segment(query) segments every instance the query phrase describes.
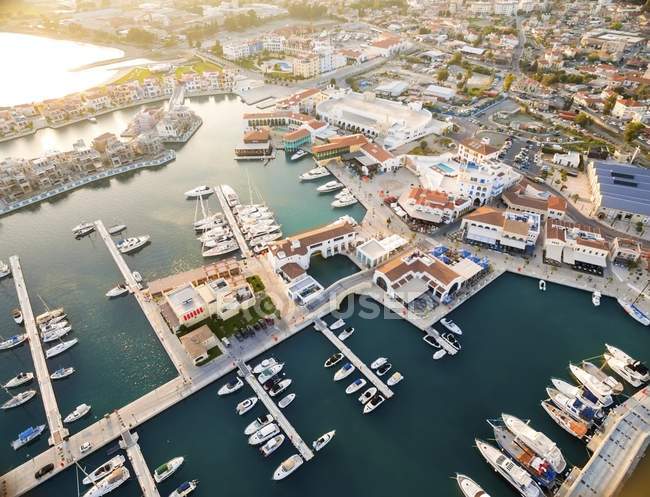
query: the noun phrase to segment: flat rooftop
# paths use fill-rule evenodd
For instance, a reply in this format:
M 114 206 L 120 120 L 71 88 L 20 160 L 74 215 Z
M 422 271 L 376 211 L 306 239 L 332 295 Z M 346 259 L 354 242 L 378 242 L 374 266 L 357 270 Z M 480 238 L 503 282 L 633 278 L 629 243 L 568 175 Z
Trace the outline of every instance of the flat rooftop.
M 650 170 L 641 167 L 606 161 L 594 161 L 592 165 L 599 186 L 602 199 L 601 203 L 602 207 L 650 216 Z

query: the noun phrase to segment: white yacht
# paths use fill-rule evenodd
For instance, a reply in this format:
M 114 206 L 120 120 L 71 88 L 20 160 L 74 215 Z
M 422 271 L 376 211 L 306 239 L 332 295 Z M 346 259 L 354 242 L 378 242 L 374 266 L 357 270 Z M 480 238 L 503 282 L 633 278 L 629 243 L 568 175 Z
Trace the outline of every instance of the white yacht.
M 317 192 L 322 193 L 327 193 L 342 189 L 344 187 L 343 183 L 339 183 L 341 182 L 334 180 L 326 183 L 318 187 L 317 188 Z
M 156 468 L 153 474 L 154 479 L 156 483 L 160 483 L 169 477 L 180 468 L 180 467 L 184 462 L 184 457 L 179 456 L 172 459 L 163 464 Z
M 337 208 L 341 208 L 353 205 L 359 202 L 353 195 L 349 194 L 350 195 L 345 195 L 335 199 L 331 204 L 332 207 Z
M 384 357 L 379 357 L 371 363 L 371 369 L 376 369 L 380 367 L 388 362 L 388 359 Z
M 64 327 L 52 329 L 41 334 L 42 342 L 47 343 L 52 342 L 58 340 L 67 334 L 72 330 L 72 326 L 69 325 Z
M 342 341 L 344 341 L 354 333 L 355 329 L 354 327 L 348 326 L 342 332 L 338 334 L 338 339 Z
M 32 381 L 35 375 L 31 372 L 19 372 L 18 374 L 5 383 L 2 387 L 6 389 L 9 388 L 14 388 L 23 385 Z
M 284 397 L 278 402 L 278 406 L 282 409 L 286 408 L 287 406 L 291 404 L 296 397 L 296 393 L 290 393 Z
M 367 380 L 364 378 L 358 378 L 347 387 L 345 391 L 346 394 L 351 394 L 357 391 L 362 388 L 367 384 Z
M 255 374 L 260 374 L 262 371 L 275 365 L 278 364 L 275 358 L 271 357 L 272 358 L 265 359 L 263 360 L 255 366 L 254 365 L 253 372 Z
M 376 387 L 372 386 L 367 389 L 360 395 L 358 399 L 360 403 L 365 405 L 377 392 L 378 391 Z
M 343 319 L 339 319 L 329 326 L 330 331 L 334 331 L 344 326 L 345 325 L 345 321 Z
M 62 367 L 54 371 L 50 376 L 51 380 L 56 380 L 63 379 L 71 375 L 75 372 L 75 368 L 73 367 Z
M 574 397 L 568 396 L 562 392 L 554 388 L 547 387 L 546 390 L 548 396 L 557 407 L 576 420 L 591 425 L 594 419 L 599 413 L 583 403 Z
M 596 378 L 601 382 L 609 386 L 613 390 L 614 394 L 618 394 L 622 393 L 624 389 L 624 385 L 622 383 L 612 376 L 608 375 L 604 372 L 598 367 L 592 363 L 588 361 L 582 361 L 581 368 Z
M 303 464 L 303 458 L 298 454 L 294 454 L 280 464 L 273 474 L 273 480 L 281 480 L 285 478 L 291 474 Z
M 95 230 L 95 224 L 88 222 L 83 222 L 72 228 L 72 232 L 75 237 L 79 238 L 87 235 L 91 233 Z
M 634 377 L 643 382 L 650 380 L 650 370 L 641 362 L 635 359 L 620 349 L 605 343 L 607 351 L 615 358 L 625 363 L 629 367 L 631 371 L 634 371 Z
M 613 403 L 612 395 L 614 395 L 612 388 L 580 367 L 570 364 L 569 368 L 571 372 L 578 381 L 595 396 L 602 405 L 606 407 Z
M 604 407 L 590 391 L 582 387 L 578 387 L 558 378 L 551 378 L 551 381 L 554 387 L 559 391 L 570 397 L 575 397 L 589 407 L 595 410 L 600 410 Z
M 70 326 L 69 322 L 66 320 L 62 320 L 55 323 L 49 322 L 45 324 L 41 324 L 39 327 L 40 331 L 44 333 L 50 331 L 63 328 Z
M 296 161 L 308 155 L 308 152 L 303 149 L 300 149 L 295 152 L 295 153 L 291 155 L 290 159 L 293 161 Z
M 383 376 L 392 368 L 392 364 L 388 362 L 382 365 L 376 369 L 376 372 L 377 376 Z
M 458 335 L 462 335 L 462 331 L 461 329 L 453 320 L 444 318 L 440 320 L 441 324 L 450 331 Z
M 224 255 L 235 251 L 239 249 L 238 243 L 234 240 L 228 240 L 216 244 L 214 247 L 206 249 L 202 251 L 202 256 L 206 258 L 209 257 L 214 257 Z
M 317 440 L 312 442 L 313 449 L 317 452 L 326 446 L 334 437 L 336 433 L 336 430 L 332 430 L 320 436 Z
M 221 189 L 225 197 L 228 204 L 231 208 L 239 204 L 239 198 L 237 194 L 234 189 L 230 186 L 226 184 L 222 184 Z
M 249 436 L 253 434 L 262 428 L 274 422 L 273 416 L 269 414 L 264 415 L 266 416 L 258 417 L 246 427 L 244 431 L 244 434 Z
M 198 486 L 198 480 L 192 480 L 184 482 L 171 493 L 168 497 L 184 497 L 192 493 Z
M 28 444 L 34 440 L 39 437 L 46 428 L 46 425 L 39 425 L 31 428 L 31 426 L 19 434 L 17 439 L 11 442 L 11 446 L 15 451 Z
M 269 396 L 274 397 L 278 395 L 284 391 L 291 385 L 292 381 L 292 380 L 287 378 L 282 380 L 273 386 L 269 391 Z
M 121 254 L 127 254 L 132 252 L 142 247 L 150 242 L 150 235 L 144 235 L 137 237 L 130 237 L 119 241 L 115 244 Z
M 62 307 L 57 309 L 49 310 L 36 316 L 36 324 L 41 325 L 47 323 L 53 323 L 58 322 L 63 320 L 67 317 L 65 312 Z
M 479 439 L 474 440 L 480 452 L 489 464 L 515 488 L 520 493 L 522 497 L 543 497 L 543 493 L 541 489 L 528 473 L 511 459 L 496 448 Z
M 385 401 L 385 397 L 381 394 L 376 394 L 364 405 L 363 414 L 367 414 L 373 411 L 381 405 Z
M 257 404 L 258 398 L 256 397 L 249 397 L 237 404 L 236 409 L 237 414 L 241 416 L 249 411 Z
M 456 477 L 459 487 L 465 497 L 490 497 L 476 482 L 467 476 L 462 474 L 457 474 Z
M 594 291 L 592 294 L 592 304 L 597 307 L 600 306 L 602 294 L 598 291 Z
M 264 370 L 259 374 L 258 378 L 259 384 L 263 384 L 281 372 L 284 366 L 284 363 L 277 363 Z
M 534 452 L 545 459 L 549 461 L 553 468 L 558 473 L 563 472 L 566 468 L 566 462 L 560 450 L 555 443 L 542 433 L 533 429 L 529 424 L 514 416 L 507 414 L 502 414 L 502 418 L 507 428 L 528 447 Z
M 334 381 L 339 381 L 347 377 L 353 372 L 356 370 L 355 366 L 350 363 L 351 362 L 347 362 L 335 373 L 334 377 Z
M 4 261 L 0 260 L 0 279 L 10 275 L 11 274 L 11 270 L 8 264 L 7 265 Z
M 107 229 L 107 230 L 110 235 L 116 235 L 120 233 L 125 230 L 126 230 L 127 226 L 124 224 L 119 224 L 111 226 Z
M 109 298 L 115 298 L 121 296 L 125 294 L 129 291 L 127 286 L 124 284 L 118 284 L 118 285 L 114 287 L 107 292 L 106 292 L 105 296 Z
M 125 457 L 122 455 L 117 455 L 108 461 L 98 467 L 87 475 L 82 481 L 83 484 L 88 485 L 98 481 L 102 479 L 116 469 L 123 466 L 125 463 Z
M 209 196 L 213 193 L 212 189 L 206 185 L 200 185 L 190 190 L 185 192 L 184 194 L 186 198 L 201 198 Z
M 62 341 L 58 344 L 46 350 L 46 358 L 51 358 L 56 356 L 64 352 L 70 348 L 78 343 L 78 339 L 75 338 L 67 341 Z
M 33 398 L 37 394 L 37 390 L 28 390 L 19 393 L 13 396 L 8 400 L 0 406 L 0 409 L 5 410 L 17 407 L 24 404 Z
M 24 317 L 21 310 L 17 308 L 13 308 L 11 314 L 12 312 L 12 317 L 14 321 L 17 325 L 22 325 L 24 321 Z
M 80 419 L 88 414 L 91 410 L 91 406 L 83 403 L 78 406 L 69 414 L 64 418 L 63 423 L 71 423 Z
M 393 386 L 400 382 L 404 379 L 403 375 L 399 372 L 394 372 L 391 376 L 387 381 L 387 385 L 389 386 Z
M 645 326 L 650 326 L 650 317 L 638 307 L 636 306 L 634 302 L 629 302 L 619 298 L 617 301 L 630 316 L 634 319 L 640 323 Z
M 5 340 L 0 342 L 0 350 L 8 350 L 18 346 L 25 342 L 27 338 L 27 334 L 22 334 L 18 335 L 14 335 Z
M 641 386 L 644 382 L 644 380 L 639 378 L 639 372 L 633 368 L 630 364 L 607 353 L 604 354 L 606 362 L 609 367 L 629 384 L 635 387 Z M 647 375 L 647 368 L 646 370 L 646 377 Z
M 193 228 L 197 231 L 206 231 L 216 227 L 225 225 L 226 221 L 224 215 L 221 213 L 214 213 L 216 214 L 207 215 L 200 219 L 193 222 Z
M 331 173 L 324 167 L 318 166 L 299 176 L 300 181 L 309 181 L 318 179 L 329 176 Z
M 116 489 L 130 478 L 130 473 L 126 467 L 122 466 L 114 470 L 105 478 L 88 490 L 82 497 L 100 497 Z
M 263 443 L 267 440 L 281 432 L 278 425 L 274 423 L 271 423 L 261 428 L 249 437 L 248 442 L 251 445 L 259 445 Z
M 236 378 L 230 381 L 225 384 L 218 390 L 217 394 L 220 396 L 224 396 L 232 393 L 240 389 L 244 384 L 241 378 Z
M 274 452 L 281 446 L 285 439 L 285 436 L 282 434 L 278 434 L 266 442 L 260 447 L 260 451 L 264 457 L 267 457 Z

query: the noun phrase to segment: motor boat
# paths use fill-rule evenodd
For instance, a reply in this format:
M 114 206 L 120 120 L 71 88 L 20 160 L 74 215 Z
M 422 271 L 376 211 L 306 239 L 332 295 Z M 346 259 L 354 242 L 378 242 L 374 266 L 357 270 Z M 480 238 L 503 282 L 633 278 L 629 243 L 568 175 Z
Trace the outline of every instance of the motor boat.
M 602 294 L 598 291 L 594 291 L 592 294 L 592 304 L 597 307 L 600 306 Z
M 58 340 L 72 331 L 72 326 L 69 325 L 64 327 L 50 330 L 41 334 L 41 338 L 43 343 L 49 343 Z
M 385 401 L 385 397 L 380 394 L 376 394 L 364 405 L 363 414 L 367 414 L 373 411 L 378 407 Z
M 11 270 L 8 264 L 7 264 L 3 261 L 0 260 L 0 279 L 1 279 L 11 274 Z
M 23 385 L 32 381 L 35 375 L 31 372 L 19 372 L 18 374 L 5 383 L 2 387 L 6 389 L 10 388 L 14 388 Z
M 254 374 L 259 374 L 264 370 L 269 368 L 277 364 L 279 364 L 278 363 L 275 358 L 271 357 L 272 358 L 265 359 L 263 360 L 255 366 L 252 370 Z
M 93 446 L 91 442 L 87 441 L 85 442 L 84 442 L 79 446 L 79 450 L 81 454 L 84 454 L 91 450 Z
M 106 292 L 105 296 L 109 298 L 113 298 L 121 296 L 125 294 L 129 291 L 127 286 L 124 284 L 118 284 L 118 285 L 114 287 L 107 292 Z
M 282 409 L 286 407 L 291 404 L 296 397 L 296 393 L 290 393 L 284 397 L 278 402 L 278 406 Z
M 116 469 L 120 467 L 124 466 L 126 458 L 122 455 L 117 455 L 108 461 L 98 467 L 87 475 L 82 481 L 83 484 L 88 485 L 96 482 L 102 479 Z
M 184 193 L 185 197 L 189 199 L 194 198 L 201 198 L 206 197 L 212 194 L 213 192 L 212 188 L 211 188 L 206 185 L 201 185 L 187 191 Z
M 604 372 L 598 367 L 592 363 L 588 361 L 583 361 L 581 365 L 582 369 L 596 378 L 603 383 L 609 386 L 613 390 L 614 394 L 618 394 L 622 393 L 624 389 L 624 385 L 622 383 L 612 376 L 608 375 Z
M 258 398 L 256 397 L 249 397 L 237 404 L 236 409 L 237 414 L 241 416 L 249 411 L 257 404 Z
M 291 474 L 303 464 L 303 458 L 298 454 L 294 454 L 280 464 L 273 474 L 273 480 L 281 480 L 287 477 Z
M 107 230 L 110 235 L 116 235 L 120 233 L 125 230 L 126 230 L 127 226 L 124 224 L 119 224 L 111 226 L 107 229 Z
M 338 338 L 339 340 L 344 341 L 350 336 L 354 333 L 355 329 L 354 327 L 348 326 L 340 333 L 339 332 Z
M 262 428 L 274 422 L 273 415 L 267 414 L 264 416 L 258 417 L 245 428 L 244 433 L 246 435 L 251 435 L 258 431 Z
M 75 368 L 74 367 L 70 367 L 64 368 L 62 367 L 53 372 L 50 376 L 51 380 L 56 380 L 63 379 L 71 375 L 75 372 Z
M 461 350 L 461 345 L 453 333 L 449 332 L 441 334 L 441 338 L 443 339 L 454 349 L 457 351 Z
M 248 442 L 251 445 L 259 445 L 263 443 L 267 440 L 276 435 L 281 431 L 276 423 L 271 423 L 265 426 L 264 426 L 257 431 L 249 437 Z
M 291 155 L 290 159 L 293 161 L 296 161 L 308 155 L 308 152 L 303 149 L 300 149 L 295 152 L 295 153 Z
M 17 439 L 11 442 L 11 446 L 15 451 L 28 444 L 38 438 L 46 429 L 46 425 L 39 425 L 34 427 L 29 427 L 19 434 Z
M 278 363 L 262 371 L 257 378 L 260 384 L 263 384 L 281 372 L 284 366 L 284 363 Z
M 376 374 L 379 376 L 383 376 L 392 368 L 392 364 L 388 362 L 382 365 L 376 369 Z
M 56 309 L 50 310 L 38 315 L 35 319 L 37 324 L 40 325 L 48 323 L 53 323 L 58 322 L 63 320 L 67 317 L 65 312 L 62 307 Z
M 224 255 L 235 251 L 239 249 L 238 243 L 234 240 L 229 240 L 218 244 L 214 247 L 202 251 L 202 256 L 207 258 L 208 257 L 214 257 Z
M 114 470 L 106 477 L 94 485 L 82 497 L 100 497 L 116 489 L 130 478 L 130 473 L 126 467 L 122 466 Z
M 388 362 L 388 359 L 384 357 L 379 357 L 371 363 L 371 369 L 376 369 L 380 367 Z
M 198 487 L 199 481 L 197 480 L 193 480 L 184 482 L 171 493 L 168 497 L 184 497 L 190 494 Z
M 78 343 L 78 339 L 75 338 L 67 341 L 62 341 L 58 344 L 46 350 L 46 358 L 51 358 L 61 354 Z
M 458 335 L 462 335 L 462 331 L 461 329 L 453 320 L 444 318 L 440 320 L 440 321 L 443 326 L 453 333 Z
M 437 351 L 432 356 L 434 360 L 438 360 L 447 355 L 447 351 L 443 349 L 441 349 Z
M 91 406 L 83 403 L 78 406 L 69 414 L 64 418 L 63 423 L 71 423 L 80 419 L 88 414 L 91 410 Z
M 8 350 L 16 347 L 20 345 L 27 340 L 27 334 L 20 334 L 18 335 L 14 335 L 5 340 L 0 342 L 0 350 Z
M 5 410 L 17 407 L 24 404 L 33 398 L 37 394 L 37 390 L 28 390 L 19 393 L 13 396 L 8 400 L 0 406 L 0 409 Z
M 21 310 L 17 308 L 15 308 L 11 310 L 12 318 L 17 325 L 22 325 L 24 321 L 24 318 Z
M 280 231 L 277 232 L 259 236 L 250 240 L 249 243 L 253 248 L 254 252 L 257 248 L 258 251 L 267 249 L 270 242 L 277 240 L 283 237 L 283 233 Z
M 403 376 L 400 372 L 394 372 L 391 376 L 387 381 L 387 385 L 389 386 L 393 386 L 402 381 L 404 377 Z
M 556 472 L 561 474 L 566 468 L 566 462 L 560 450 L 554 442 L 541 432 L 534 430 L 529 424 L 514 416 L 507 414 L 502 414 L 502 419 L 506 426 L 518 439 L 539 456 L 549 461 Z
M 239 204 L 239 198 L 237 194 L 232 187 L 226 184 L 221 184 L 221 190 L 225 198 L 228 205 L 232 208 Z
M 346 394 L 351 394 L 355 392 L 364 387 L 367 383 L 366 379 L 362 378 L 358 378 L 347 387 L 345 391 Z
M 313 449 L 317 452 L 326 446 L 334 437 L 336 433 L 336 430 L 333 430 L 326 433 L 321 436 L 316 440 L 312 442 Z
M 272 387 L 269 391 L 269 396 L 274 397 L 278 395 L 284 391 L 291 385 L 292 381 L 292 380 L 287 378 L 282 380 Z
M 353 205 L 359 202 L 353 195 L 349 194 L 350 195 L 345 195 L 339 198 L 337 198 L 330 204 L 334 208 L 341 208 Z
M 490 497 L 476 482 L 467 476 L 462 474 L 457 474 L 456 477 L 457 482 L 461 491 L 465 497 Z
M 214 227 L 202 233 L 197 239 L 199 242 L 204 243 L 210 240 L 222 241 L 231 239 L 233 235 L 231 229 L 225 226 L 217 226 L 219 227 Z
M 538 286 L 540 291 L 546 291 L 546 281 L 542 279 L 540 280 L 539 281 Z
M 475 439 L 476 445 L 482 455 L 489 464 L 503 477 L 520 493 L 522 497 L 543 497 L 543 492 L 531 476 L 511 459 L 496 448 L 479 439 Z
M 150 242 L 150 235 L 144 235 L 137 237 L 130 237 L 119 241 L 115 244 L 121 254 L 126 254 L 131 253 L 139 249 L 144 246 Z
M 339 181 L 334 180 L 326 183 L 316 188 L 317 192 L 322 193 L 327 193 L 342 189 L 345 185 L 344 184 L 339 182 Z
M 578 399 L 587 406 L 597 411 L 601 410 L 604 407 L 592 393 L 587 388 L 578 387 L 560 379 L 555 378 L 551 378 L 551 382 L 556 389 L 569 397 L 573 397 Z
M 345 325 L 345 321 L 343 319 L 339 319 L 329 326 L 330 331 L 334 331 L 344 326 Z
M 334 381 L 339 381 L 347 377 L 353 372 L 356 370 L 355 366 L 350 363 L 351 362 L 347 362 L 335 373 L 334 377 Z
M 617 301 L 630 316 L 638 322 L 645 326 L 650 326 L 650 318 L 648 315 L 632 302 L 629 302 L 619 298 Z
M 281 446 L 285 439 L 285 437 L 283 434 L 279 434 L 268 440 L 260 447 L 260 451 L 264 457 L 267 457 L 274 452 Z
M 180 467 L 184 462 L 184 457 L 180 456 L 172 459 L 163 464 L 156 468 L 153 474 L 154 479 L 156 483 L 160 483 L 169 477 L 180 468 Z
M 83 222 L 72 228 L 72 232 L 75 237 L 80 238 L 89 234 L 95 231 L 95 224 L 88 222 Z
M 367 389 L 361 394 L 358 399 L 360 403 L 365 405 L 377 392 L 377 388 L 373 386 L 372 386 Z
M 70 326 L 69 322 L 66 320 L 62 320 L 55 323 L 50 322 L 43 324 L 42 323 L 39 327 L 40 331 L 44 333 L 47 332 L 58 329 L 63 328 Z
M 611 387 L 581 368 L 570 363 L 569 368 L 574 377 L 591 393 L 601 404 L 606 407 L 610 406 L 613 402 L 613 397 L 614 393 Z
M 609 344 L 605 344 L 607 350 L 612 357 L 624 363 L 628 368 L 628 373 L 636 379 L 642 382 L 646 382 L 650 380 L 650 371 L 646 365 L 640 361 L 636 360 L 620 349 Z
M 588 426 L 585 422 L 577 420 L 565 412 L 548 401 L 542 401 L 541 406 L 547 413 L 559 426 L 572 435 L 580 439 L 584 438 L 588 431 Z
M 256 212 L 270 210 L 267 206 L 263 204 L 242 204 L 233 209 L 236 215 L 240 216 L 240 217 L 249 215 Z
M 348 188 L 344 188 L 336 194 L 334 198 L 337 199 L 339 199 L 347 196 L 352 195 L 352 193 Z
M 607 364 L 614 372 L 628 383 L 634 387 L 639 387 L 645 382 L 638 378 L 638 373 L 627 363 L 605 352 L 604 357 Z
M 230 381 L 225 384 L 218 390 L 217 394 L 220 396 L 224 396 L 233 393 L 241 388 L 244 384 L 241 378 L 236 378 Z
M 583 422 L 589 426 L 590 426 L 598 416 L 602 417 L 602 412 L 596 411 L 583 403 L 577 398 L 568 396 L 556 389 L 547 387 L 546 390 L 547 394 L 551 400 L 557 407 L 576 420 Z
M 142 283 L 143 279 L 143 278 L 140 272 L 134 270 L 133 272 L 132 270 L 132 275 L 134 279 L 137 283 Z
M 344 358 L 344 354 L 340 352 L 334 354 L 327 359 L 324 364 L 324 367 L 327 368 L 331 367 L 337 364 Z
M 325 167 L 319 166 L 304 173 L 299 176 L 300 181 L 310 181 L 318 179 L 329 176 L 331 173 Z

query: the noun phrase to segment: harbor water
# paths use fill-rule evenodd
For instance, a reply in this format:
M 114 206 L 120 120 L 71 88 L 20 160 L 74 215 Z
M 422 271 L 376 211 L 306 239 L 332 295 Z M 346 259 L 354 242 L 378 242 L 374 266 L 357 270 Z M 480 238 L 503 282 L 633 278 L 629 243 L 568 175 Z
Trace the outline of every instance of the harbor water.
M 593 308 L 589 293 L 549 284 L 547 292 L 538 292 L 536 280 L 505 274 L 450 315 L 464 330 L 460 355 L 434 362 L 419 330 L 386 311 L 369 319 L 359 299 L 352 299 L 349 321 L 357 330 L 345 343 L 366 362 L 385 355 L 406 378 L 394 388 L 396 396 L 370 415 L 362 415 L 356 396 L 343 393 L 356 374 L 339 383 L 332 382 L 333 370 L 323 368 L 323 361 L 336 350 L 321 334 L 309 328 L 272 350 L 272 354 L 284 362 L 297 397 L 285 414 L 308 443 L 331 429 L 338 430 L 334 441 L 284 482 L 271 482 L 272 471 L 295 450 L 288 442 L 266 460 L 246 442 L 242 429 L 264 410 L 260 405 L 241 418 L 234 413 L 235 404 L 252 393 L 248 387 L 225 399 L 215 396 L 222 379 L 138 428 L 143 453 L 151 469 L 177 455 L 186 456 L 186 464 L 159 489 L 166 496 L 182 481 L 196 478 L 201 482 L 195 496 L 327 496 L 460 495 L 451 477 L 458 471 L 472 476 L 494 496 L 516 495 L 484 462 L 473 445 L 474 437 L 493 438 L 485 420 L 506 412 L 525 418 L 556 441 L 572 465 L 586 462 L 585 445 L 567 435 L 548 418 L 539 405 L 551 376 L 568 378 L 567 363 L 601 354 L 607 341 L 644 360 L 650 360 L 649 331 L 629 318 L 612 299 L 604 298 L 600 308 Z M 241 137 L 241 114 L 249 108 L 234 97 L 193 99 L 190 104 L 205 122 L 189 143 L 179 148 L 177 161 L 154 170 L 144 170 L 74 191 L 53 201 L 0 219 L 0 259 L 19 254 L 35 313 L 44 309 L 38 295 L 51 307 L 65 306 L 80 344 L 49 363 L 76 367 L 76 374 L 53 385 L 63 416 L 83 401 L 94 406 L 90 416 L 70 426 L 73 432 L 174 377 L 174 370 L 132 297 L 108 301 L 103 294 L 119 280 L 118 271 L 97 235 L 75 241 L 69 229 L 83 220 L 103 219 L 106 224 L 128 223 L 128 235 L 151 234 L 152 244 L 126 260 L 149 279 L 201 264 L 200 248 L 189 228 L 196 207 L 181 194 L 199 184 L 230 183 L 246 200 L 250 192 L 274 208 L 286 235 L 327 222 L 346 212 L 360 219 L 364 210 L 359 206 L 338 210 L 330 209 L 331 195 L 317 195 L 314 183 L 298 183 L 297 176 L 314 165 L 309 158 L 292 164 L 282 154 L 266 168 L 261 162 L 235 162 L 231 151 Z M 62 150 L 81 137 L 87 140 L 105 131 L 121 132 L 135 109 L 101 117 L 98 124 L 85 123 L 0 145 L 0 155 L 30 156 L 40 154 L 43 137 Z M 3 473 L 47 447 L 45 438 L 15 453 L 8 445 L 24 427 L 46 421 L 38 398 L 23 407 L 0 414 L 0 469 Z M 5 337 L 17 331 L 9 312 L 17 303 L 12 279 L 0 281 L 0 334 Z M 356 270 L 348 261 L 316 259 L 312 273 L 324 286 Z M 29 496 L 75 495 L 77 485 L 73 468 L 30 492 Z M 5 381 L 20 370 L 33 370 L 27 346 L 1 354 L 0 380 Z M 134 497 L 141 494 L 134 477 L 111 496 Z M 107 459 L 107 446 L 83 461 L 87 470 L 92 469 Z

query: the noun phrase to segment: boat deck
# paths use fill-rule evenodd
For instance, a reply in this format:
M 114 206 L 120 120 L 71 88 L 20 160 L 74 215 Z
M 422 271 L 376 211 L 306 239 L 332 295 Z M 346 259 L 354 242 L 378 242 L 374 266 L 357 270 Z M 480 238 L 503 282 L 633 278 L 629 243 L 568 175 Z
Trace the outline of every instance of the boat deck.
M 371 382 L 386 399 L 390 398 L 395 394 L 360 358 L 353 353 L 351 349 L 344 344 L 328 327 L 322 320 L 318 319 L 314 324 L 315 328 L 328 338 L 333 345 L 342 353 L 343 353 L 350 362 Z
M 220 185 L 214 187 L 216 195 L 221 205 L 222 210 L 231 228 L 243 256 L 247 258 L 252 256 L 253 254 L 245 240 L 243 235 L 231 209 L 227 202 Z
M 120 442 L 120 446 L 125 449 L 139 483 L 143 497 L 160 497 L 159 493 L 154 480 L 150 472 L 138 443 L 138 433 L 133 434 L 127 430 L 121 433 L 122 440 Z
M 28 336 L 28 340 L 37 380 L 43 403 L 50 433 L 48 441 L 50 445 L 56 446 L 61 449 L 57 452 L 61 459 L 65 458 L 66 449 L 63 443 L 69 432 L 67 428 L 64 427 L 53 388 L 42 344 L 25 284 L 19 257 L 15 255 L 9 258 L 17 294 L 23 316 L 25 330 Z

